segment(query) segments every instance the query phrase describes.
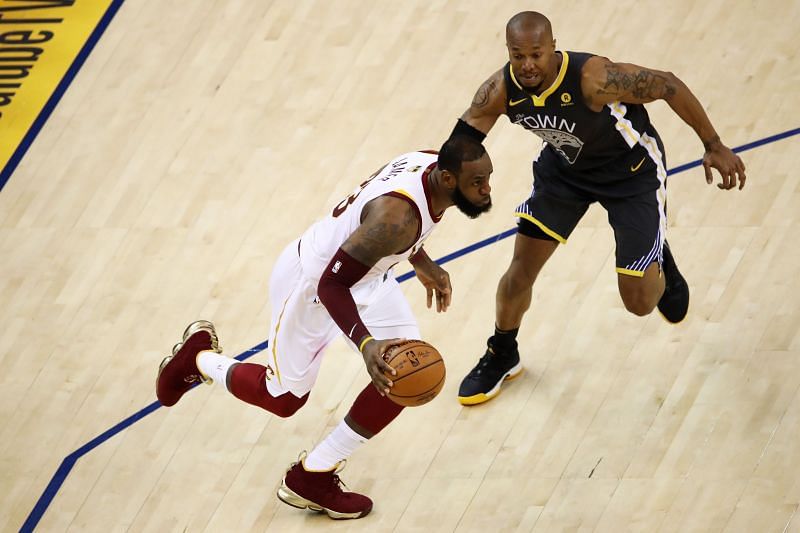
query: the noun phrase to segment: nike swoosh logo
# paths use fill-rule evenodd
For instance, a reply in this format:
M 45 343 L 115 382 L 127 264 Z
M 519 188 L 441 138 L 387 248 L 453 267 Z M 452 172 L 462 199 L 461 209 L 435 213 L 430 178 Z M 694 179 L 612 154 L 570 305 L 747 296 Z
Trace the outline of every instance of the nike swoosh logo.
M 351 337 L 356 326 L 356 324 L 354 324 L 350 331 L 348 335 L 348 337 Z
M 515 106 L 526 101 L 528 99 L 526 98 L 521 98 L 523 99 L 515 100 L 509 100 L 509 106 Z
M 645 157 L 635 166 L 631 166 L 630 168 L 631 172 L 636 172 L 642 165 L 646 159 L 646 157 Z

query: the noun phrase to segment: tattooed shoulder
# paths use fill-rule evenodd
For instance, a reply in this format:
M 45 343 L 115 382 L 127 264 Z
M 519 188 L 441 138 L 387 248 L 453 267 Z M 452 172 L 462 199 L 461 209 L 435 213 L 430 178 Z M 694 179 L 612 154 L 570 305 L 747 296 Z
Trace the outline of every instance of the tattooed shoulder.
M 413 208 L 409 205 L 400 216 L 394 216 L 371 223 L 363 229 L 358 238 L 351 242 L 354 251 L 358 256 L 376 261 L 383 257 L 394 254 L 410 245 L 415 237 L 418 229 L 419 220 Z
M 492 98 L 497 92 L 499 88 L 499 81 L 496 76 L 493 76 L 485 81 L 477 91 L 472 101 L 472 106 L 478 108 L 482 108 L 488 105 Z

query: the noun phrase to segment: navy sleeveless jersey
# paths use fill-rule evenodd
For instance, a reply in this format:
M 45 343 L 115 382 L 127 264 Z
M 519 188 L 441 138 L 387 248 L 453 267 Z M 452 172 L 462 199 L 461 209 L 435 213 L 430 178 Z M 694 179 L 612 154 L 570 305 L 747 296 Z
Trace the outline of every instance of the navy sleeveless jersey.
M 535 177 L 550 180 L 561 179 L 579 188 L 599 196 L 617 197 L 633 195 L 659 188 L 666 175 L 663 146 L 644 106 L 614 102 L 605 106 L 597 113 L 584 104 L 581 87 L 581 71 L 584 64 L 592 55 L 584 53 L 561 51 L 562 62 L 555 82 L 539 96 L 529 93 L 517 82 L 509 62 L 503 69 L 507 92 L 506 113 L 512 123 L 517 124 L 539 136 L 546 143 L 534 165 Z

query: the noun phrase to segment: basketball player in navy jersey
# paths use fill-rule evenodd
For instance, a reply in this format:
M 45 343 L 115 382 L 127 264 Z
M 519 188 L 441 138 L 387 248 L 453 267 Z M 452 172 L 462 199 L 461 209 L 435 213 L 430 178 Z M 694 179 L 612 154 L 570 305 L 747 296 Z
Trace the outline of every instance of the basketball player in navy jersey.
M 533 282 L 559 243 L 564 243 L 592 202 L 599 202 L 606 210 L 615 235 L 618 288 L 627 311 L 643 317 L 656 308 L 671 323 L 681 322 L 688 310 L 689 290 L 666 241 L 666 168 L 664 148 L 643 104 L 663 99 L 680 118 L 695 130 L 705 149 L 703 161 L 707 183 L 712 184 L 712 167 L 721 174 L 720 190 L 744 187 L 746 170 L 740 158 L 723 144 L 698 100 L 681 80 L 671 73 L 625 63 L 615 63 L 602 56 L 557 50 L 549 19 L 537 12 L 521 12 L 510 19 L 505 30 L 509 62 L 481 85 L 467 111 L 459 119 L 453 133 L 472 136 L 482 141 L 501 115 L 542 138 L 546 144 L 533 164 L 533 192 L 517 209 L 518 228 L 512 260 L 497 288 L 495 333 L 487 340 L 488 350 L 460 384 L 459 401 L 466 405 L 480 404 L 498 395 L 503 382 L 516 376 L 522 371 L 516 338 L 523 316 L 531 304 Z
M 452 291 L 448 274 L 427 256 L 422 245 L 448 208 L 453 205 L 472 219 L 491 208 L 490 187 L 491 161 L 480 142 L 470 137 L 457 136 L 446 141 L 440 152 L 410 152 L 393 159 L 284 249 L 274 267 L 270 283 L 272 312 L 267 365 L 244 363 L 222 355 L 213 325 L 205 320 L 192 323 L 160 367 L 156 385 L 157 398 L 164 406 L 172 406 L 197 382 L 214 382 L 241 400 L 283 417 L 290 417 L 305 404 L 318 375 L 323 353 L 331 341 L 343 334 L 351 346 L 361 353 L 372 381 L 358 396 L 344 420 L 312 451 L 290 467 L 280 485 L 277 496 L 288 505 L 325 512 L 332 518 L 360 518 L 372 510 L 372 501 L 364 495 L 342 490 L 337 472 L 345 459 L 398 416 L 403 409 L 385 396 L 393 384 L 385 372 L 395 373 L 382 357 L 385 351 L 402 338 L 420 339 L 418 325 L 393 274 L 393 266 L 408 258 L 426 289 L 429 309 L 436 302 L 437 311 L 447 311 Z

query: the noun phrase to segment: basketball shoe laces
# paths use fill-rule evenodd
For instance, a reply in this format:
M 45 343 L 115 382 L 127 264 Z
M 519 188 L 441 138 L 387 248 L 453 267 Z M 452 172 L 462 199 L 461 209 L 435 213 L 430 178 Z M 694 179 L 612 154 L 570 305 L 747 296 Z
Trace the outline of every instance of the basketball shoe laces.
M 505 370 L 502 365 L 501 361 L 506 358 L 504 355 L 496 353 L 492 347 L 488 347 L 487 352 L 481 357 L 472 374 L 475 376 L 481 376 L 486 370 L 486 373 L 493 374 L 503 373 Z M 492 364 L 493 361 L 497 361 L 499 365 Z
M 342 488 L 343 486 L 348 492 L 350 492 L 349 488 L 341 479 L 337 474 L 345 468 L 347 460 L 343 458 L 336 466 L 331 477 L 330 485 L 326 488 L 330 491 L 341 493 L 345 493 Z M 308 455 L 306 451 L 303 451 L 298 458 L 298 460 L 290 465 L 293 467 L 300 463 L 305 471 L 305 469 L 301 463 Z

